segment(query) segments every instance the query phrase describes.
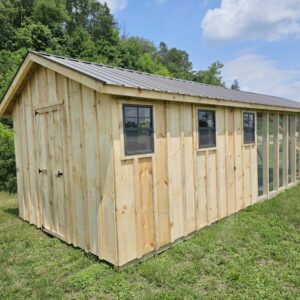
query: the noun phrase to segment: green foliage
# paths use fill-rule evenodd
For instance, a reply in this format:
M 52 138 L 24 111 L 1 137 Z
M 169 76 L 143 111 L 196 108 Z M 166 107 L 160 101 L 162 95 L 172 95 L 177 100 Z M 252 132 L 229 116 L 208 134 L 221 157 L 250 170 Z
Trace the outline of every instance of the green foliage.
M 0 123 L 0 190 L 6 191 L 14 194 L 17 190 L 16 183 L 16 171 L 14 151 L 14 146 L 13 131 L 6 126 Z
M 58 55 L 67 56 L 88 61 L 112 65 L 155 74 L 217 85 L 224 86 L 220 73 L 222 66 L 219 62 L 214 63 L 207 71 L 192 71 L 192 64 L 189 59 L 188 53 L 180 49 L 170 48 L 163 42 L 158 47 L 151 41 L 138 37 L 120 37 L 118 25 L 106 4 L 96 0 L 0 0 L 0 100 L 4 94 L 18 68 L 29 49 Z M 3 158 L 13 153 L 0 153 Z M 6 150 L 1 147 L 1 151 Z M 8 150 L 13 148 L 5 148 Z
M 218 61 L 212 64 L 206 71 L 192 71 L 193 81 L 219 86 L 225 87 L 225 84 L 222 79 L 221 72 L 223 65 Z
M 55 40 L 49 28 L 42 24 L 38 23 L 36 24 L 29 24 L 17 30 L 14 37 L 13 48 L 15 51 L 21 48 L 34 49 L 38 51 L 44 51 L 48 48 L 55 48 Z
M 21 221 L 18 217 L 17 201 L 13 195 L 0 194 L 0 299 L 7 299 L 208 299 L 299 299 L 300 291 L 300 254 L 299 250 L 300 230 L 300 185 L 281 194 L 274 199 L 259 203 L 208 227 L 198 232 L 190 239 L 173 246 L 165 252 L 119 272 L 107 264 L 99 261 L 92 255 L 88 255 L 82 250 L 71 247 L 55 238 L 51 238 L 26 222 Z
M 167 68 L 172 76 L 173 77 L 190 80 L 191 78 L 192 63 L 189 60 L 189 55 L 185 51 L 179 50 L 175 48 L 169 49 L 165 43 L 161 42 L 159 47 L 158 56 L 163 65 Z
M 239 83 L 237 79 L 235 79 L 231 86 L 231 89 L 234 90 L 240 90 L 240 88 Z
M 33 11 L 33 19 L 36 23 L 40 23 L 46 25 L 50 27 L 53 27 L 57 25 L 62 25 L 71 20 L 66 9 L 66 6 L 65 1 L 57 0 L 37 0 L 35 3 Z
M 26 49 L 22 48 L 17 51 L 13 52 L 12 52 L 8 50 L 4 50 L 0 51 L 0 99 L 1 99 L 10 83 L 16 71 L 21 63 L 24 56 L 27 51 Z

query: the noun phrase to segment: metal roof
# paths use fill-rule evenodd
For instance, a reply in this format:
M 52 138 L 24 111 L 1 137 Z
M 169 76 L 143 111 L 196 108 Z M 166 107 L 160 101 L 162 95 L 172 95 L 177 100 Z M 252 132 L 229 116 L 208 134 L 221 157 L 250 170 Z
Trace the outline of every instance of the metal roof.
M 33 53 L 71 69 L 98 80 L 108 85 L 123 86 L 131 88 L 136 88 L 161 92 L 201 97 L 239 102 L 284 107 L 300 109 L 300 102 L 290 100 L 280 97 L 272 96 L 242 91 L 238 91 L 220 87 L 188 81 L 161 76 L 115 67 L 88 62 L 52 55 L 31 51 Z

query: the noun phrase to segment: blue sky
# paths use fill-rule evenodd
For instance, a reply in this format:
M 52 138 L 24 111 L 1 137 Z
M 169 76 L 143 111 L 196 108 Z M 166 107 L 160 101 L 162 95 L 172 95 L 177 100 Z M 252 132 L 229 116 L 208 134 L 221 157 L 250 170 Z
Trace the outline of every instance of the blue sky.
M 212 62 L 219 60 L 224 64 L 223 77 L 228 87 L 236 77 L 239 81 L 242 89 L 257 92 L 281 96 L 300 101 L 300 0 L 171 0 L 106 0 L 120 26 L 121 32 L 131 36 L 140 36 L 152 41 L 157 45 L 162 41 L 166 42 L 169 47 L 175 47 L 187 51 L 195 69 L 206 69 Z

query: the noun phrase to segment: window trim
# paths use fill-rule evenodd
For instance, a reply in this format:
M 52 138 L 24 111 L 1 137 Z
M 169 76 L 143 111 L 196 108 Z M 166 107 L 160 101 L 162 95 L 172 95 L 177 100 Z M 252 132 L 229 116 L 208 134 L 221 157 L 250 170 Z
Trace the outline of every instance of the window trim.
M 146 157 L 154 155 L 155 151 L 155 140 L 154 119 L 154 106 L 150 104 L 139 103 L 129 102 L 131 103 L 123 102 L 121 104 L 121 121 L 122 127 L 123 127 L 121 131 L 123 136 L 122 141 L 122 146 L 123 150 L 122 152 L 124 156 L 123 159 L 126 159 L 136 157 Z M 125 107 L 149 108 L 150 108 L 151 129 L 139 129 L 142 131 L 148 131 L 152 134 L 150 136 L 151 140 L 151 144 L 152 148 L 151 151 L 140 152 L 130 153 L 126 152 L 126 134 L 127 132 L 125 124 Z M 139 131 L 138 127 L 136 131 Z M 131 130 L 129 131 L 133 131 L 135 130 Z M 139 116 L 136 117 L 139 118 Z
M 256 145 L 257 137 L 256 138 L 257 127 L 256 129 L 257 124 L 257 120 L 256 111 L 250 111 L 244 110 L 246 111 L 242 111 L 242 133 L 243 145 L 246 146 Z M 244 121 L 244 114 L 253 114 L 254 116 L 254 141 L 248 142 L 247 143 L 245 142 Z
M 197 127 L 197 141 L 198 139 L 197 147 L 201 152 L 201 150 L 203 151 L 207 149 L 211 149 L 209 150 L 216 149 L 217 147 L 217 113 L 215 109 L 198 107 L 197 110 L 197 123 L 196 121 Z M 199 117 L 199 113 L 200 111 L 205 112 L 213 112 L 214 114 L 214 135 L 215 141 L 214 145 L 205 146 L 201 146 L 200 141 L 200 136 Z

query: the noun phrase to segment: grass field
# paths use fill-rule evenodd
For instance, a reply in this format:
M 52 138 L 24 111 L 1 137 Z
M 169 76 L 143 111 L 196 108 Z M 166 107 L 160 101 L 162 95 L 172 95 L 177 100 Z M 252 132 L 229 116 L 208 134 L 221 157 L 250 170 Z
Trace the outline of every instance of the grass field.
M 202 230 L 189 240 L 174 246 L 169 250 L 146 261 L 118 273 L 112 267 L 81 251 L 48 236 L 39 230 L 18 218 L 18 211 L 15 197 L 0 194 L 0 299 L 158 299 L 300 299 L 300 185 L 268 201 L 257 204 L 233 216 Z

